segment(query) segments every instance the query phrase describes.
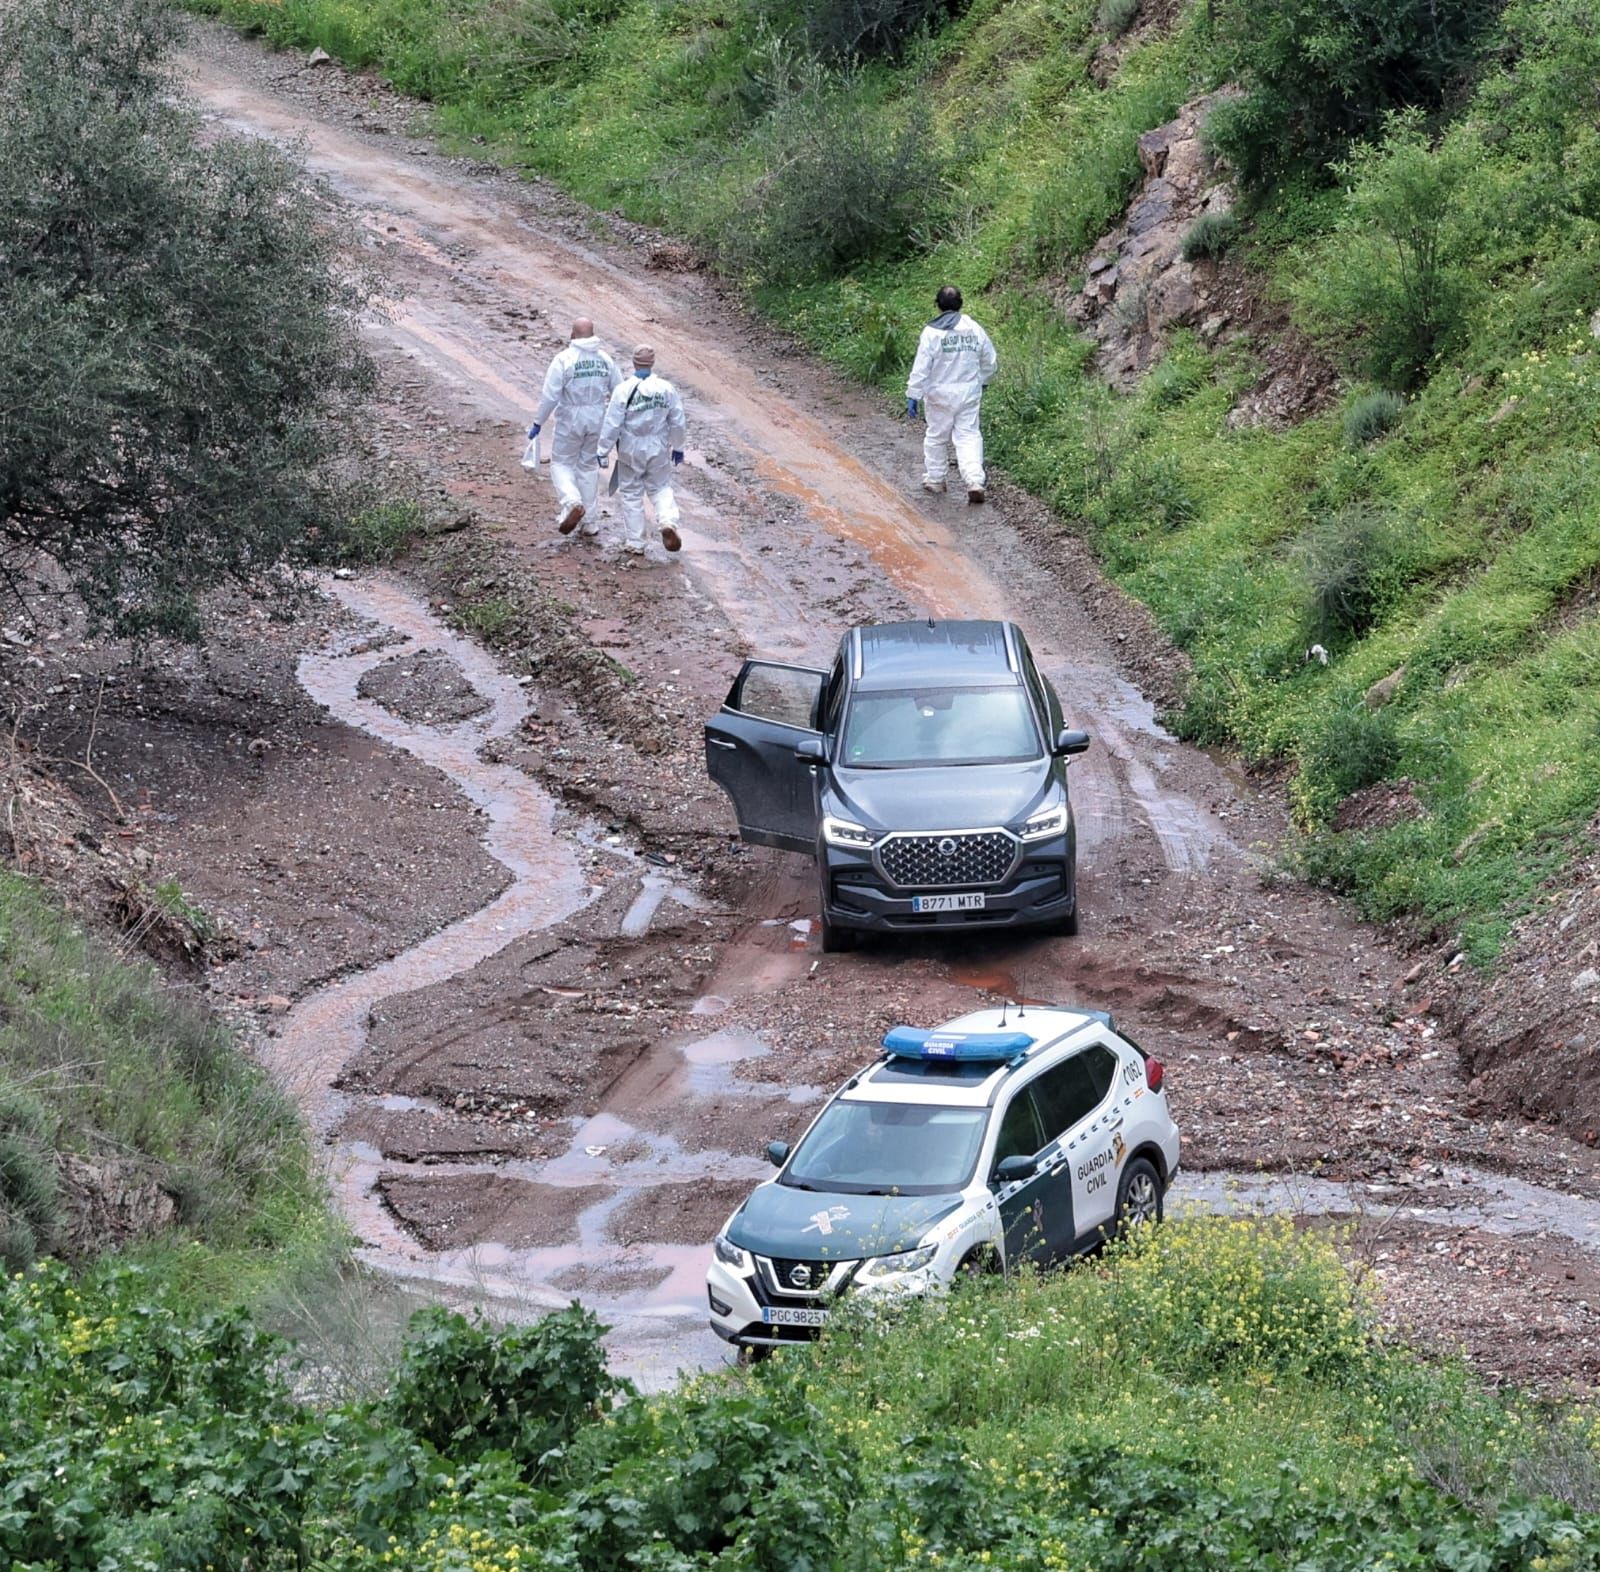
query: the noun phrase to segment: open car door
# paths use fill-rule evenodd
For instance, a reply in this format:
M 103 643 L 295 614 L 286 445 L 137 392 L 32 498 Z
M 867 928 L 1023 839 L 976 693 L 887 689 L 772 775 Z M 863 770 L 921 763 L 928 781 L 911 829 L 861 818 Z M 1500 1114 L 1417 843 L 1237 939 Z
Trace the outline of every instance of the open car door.
M 814 766 L 796 757 L 796 747 L 808 739 L 821 743 L 819 720 L 827 672 L 762 661 L 746 661 L 733 684 L 721 711 L 704 726 L 707 774 L 730 796 L 743 840 L 814 855 L 819 813 Z

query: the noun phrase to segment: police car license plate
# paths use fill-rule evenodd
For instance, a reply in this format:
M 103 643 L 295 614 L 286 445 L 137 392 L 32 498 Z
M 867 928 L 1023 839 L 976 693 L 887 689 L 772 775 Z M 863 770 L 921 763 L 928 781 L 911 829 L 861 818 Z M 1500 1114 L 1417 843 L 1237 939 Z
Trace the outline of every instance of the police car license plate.
M 822 1309 L 781 1307 L 763 1307 L 763 1321 L 770 1325 L 821 1326 L 827 1322 L 828 1312 Z
M 971 894 L 922 896 L 912 898 L 912 909 L 915 914 L 951 911 L 982 910 L 986 904 L 986 897 L 982 892 Z

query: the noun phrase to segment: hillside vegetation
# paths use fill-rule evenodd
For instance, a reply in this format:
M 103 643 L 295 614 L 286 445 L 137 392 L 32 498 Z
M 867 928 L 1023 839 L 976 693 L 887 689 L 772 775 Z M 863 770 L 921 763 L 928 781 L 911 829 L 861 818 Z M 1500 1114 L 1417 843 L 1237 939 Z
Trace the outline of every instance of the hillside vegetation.
M 956 279 L 999 342 L 1003 369 L 985 412 L 995 458 L 1094 540 L 1112 576 L 1147 603 L 1197 667 L 1181 730 L 1290 767 L 1311 869 L 1380 916 L 1409 914 L 1485 959 L 1600 801 L 1600 632 L 1592 597 L 1600 558 L 1600 380 L 1589 316 L 1600 303 L 1600 137 L 1596 131 L 1600 38 L 1590 0 L 1359 1 L 1331 15 L 1308 0 L 1219 0 L 1178 9 L 1144 0 L 696 0 L 194 0 L 283 44 L 319 45 L 438 105 L 443 125 L 558 179 L 584 200 L 692 237 L 770 313 L 856 375 L 895 389 L 938 281 Z M 1288 430 L 1230 427 L 1225 417 L 1261 373 L 1264 344 L 1245 336 L 1211 349 L 1178 332 L 1159 367 L 1128 397 L 1109 392 L 1057 303 L 1081 284 L 1085 256 L 1117 219 L 1140 174 L 1135 142 L 1199 94 L 1231 81 L 1246 89 L 1213 116 L 1205 137 L 1243 179 L 1241 220 L 1210 223 L 1194 254 L 1218 254 L 1343 373 L 1341 402 Z M 1346 796 L 1382 779 L 1416 783 L 1408 817 L 1335 834 L 1331 820 Z M 1362 702 L 1371 684 L 1403 670 L 1382 709 Z
M 309 1140 L 296 1111 L 218 1022 L 164 988 L 152 970 L 88 936 L 32 882 L 0 872 L 0 1223 L 0 1267 L 16 1273 L 50 1252 L 79 1259 L 120 1245 L 143 1261 L 154 1278 L 180 1282 L 188 1298 L 236 1302 L 336 1260 L 342 1248 Z
M 1593 1421 L 1487 1394 L 1455 1368 L 1427 1365 L 1371 1339 L 1365 1305 L 1329 1245 L 1282 1225 L 1197 1220 L 1171 1225 L 1103 1264 L 1044 1279 L 978 1282 L 879 1322 L 849 1320 L 815 1350 L 788 1351 L 746 1376 L 726 1372 L 658 1398 L 637 1398 L 606 1372 L 592 1315 L 576 1307 L 499 1334 L 437 1308 L 418 1314 L 385 1397 L 313 1409 L 293 1400 L 286 1350 L 239 1314 L 194 1315 L 135 1271 L 107 1267 L 76 1282 L 55 1268 L 0 1286 L 0 1560 L 29 1572 L 86 1568 L 461 1572 L 862 1572 L 915 1567 L 1125 1572 L 1387 1568 L 1395 1572 L 1575 1572 L 1600 1566 Z

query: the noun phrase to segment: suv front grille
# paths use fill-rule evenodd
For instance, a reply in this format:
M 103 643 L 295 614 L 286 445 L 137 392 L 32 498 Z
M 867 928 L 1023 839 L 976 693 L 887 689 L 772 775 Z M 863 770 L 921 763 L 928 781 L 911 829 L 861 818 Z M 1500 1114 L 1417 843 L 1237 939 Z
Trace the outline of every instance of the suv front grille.
M 891 834 L 880 843 L 876 853 L 880 870 L 900 888 L 934 888 L 1001 884 L 1011 873 L 1018 857 L 1019 843 L 1009 831 L 995 830 L 925 834 Z

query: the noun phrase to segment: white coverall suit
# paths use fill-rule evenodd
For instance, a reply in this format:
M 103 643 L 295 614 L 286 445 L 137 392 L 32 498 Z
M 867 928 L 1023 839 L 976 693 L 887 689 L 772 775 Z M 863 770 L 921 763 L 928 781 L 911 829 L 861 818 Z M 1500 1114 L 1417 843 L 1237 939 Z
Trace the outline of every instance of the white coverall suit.
M 686 439 L 686 424 L 681 398 L 672 383 L 653 373 L 644 376 L 637 369 L 612 392 L 599 434 L 596 457 L 604 459 L 614 442 L 618 446 L 619 490 L 629 552 L 642 552 L 645 547 L 644 497 L 650 494 L 658 528 L 678 528 L 679 513 L 671 484 L 670 452 L 683 449 Z
M 945 312 L 923 328 L 905 397 L 922 401 L 926 420 L 924 442 L 925 484 L 942 488 L 946 478 L 952 439 L 962 480 L 969 490 L 982 490 L 986 482 L 979 414 L 983 389 L 997 370 L 997 353 L 988 335 L 973 319 L 961 312 Z
M 615 360 L 603 349 L 597 336 L 576 338 L 553 358 L 544 381 L 541 398 L 534 415 L 534 423 L 543 426 L 554 412 L 557 422 L 551 445 L 551 478 L 563 517 L 575 504 L 584 507 L 584 534 L 598 533 L 596 514 L 598 474 L 592 457 L 611 393 L 623 379 Z

